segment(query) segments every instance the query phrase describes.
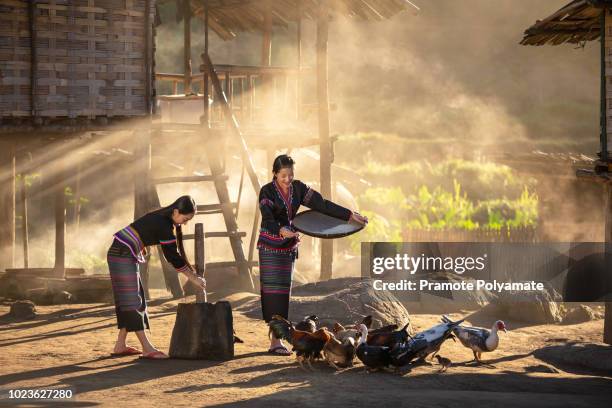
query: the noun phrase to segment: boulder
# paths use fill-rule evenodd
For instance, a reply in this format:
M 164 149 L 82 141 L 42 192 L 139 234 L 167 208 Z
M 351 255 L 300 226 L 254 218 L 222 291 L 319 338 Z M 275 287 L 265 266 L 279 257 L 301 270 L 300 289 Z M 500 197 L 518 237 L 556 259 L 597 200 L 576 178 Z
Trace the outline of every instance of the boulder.
M 569 307 L 567 312 L 563 318 L 563 324 L 575 324 L 582 323 L 598 319 L 598 315 L 588 306 L 579 304 L 581 305 L 573 305 Z
M 36 318 L 36 313 L 35 304 L 28 300 L 20 300 L 11 304 L 9 314 L 13 318 L 21 320 L 27 320 Z
M 74 299 L 73 295 L 67 291 L 59 290 L 51 290 L 47 288 L 38 288 L 34 289 L 30 289 L 26 291 L 26 297 L 30 300 L 39 305 L 51 305 L 71 303 Z
M 605 344 L 571 342 L 573 343 L 555 344 L 543 347 L 534 351 L 534 356 L 539 359 L 569 372 L 585 374 L 585 370 L 593 371 L 597 373 L 608 375 L 612 372 L 612 347 Z
M 494 315 L 498 318 L 535 324 L 547 324 L 558 323 L 562 321 L 563 313 L 560 302 L 561 296 L 551 287 L 547 287 L 542 291 L 502 291 L 485 309 L 487 313 Z
M 410 323 L 410 316 L 407 310 L 391 292 L 374 290 L 370 282 L 359 278 L 343 278 L 308 284 L 293 288 L 290 307 L 289 319 L 295 322 L 300 321 L 306 316 L 314 314 L 319 317 L 319 326 L 332 327 L 336 321 L 346 325 L 361 321 L 366 315 L 372 315 L 373 321 L 372 328 L 390 324 L 397 324 L 401 326 Z M 239 308 L 251 317 L 261 317 L 261 310 L 259 298 L 246 303 Z
M 436 291 L 429 292 L 425 291 L 412 292 L 408 291 L 397 292 L 396 295 L 399 299 L 410 312 L 433 314 L 455 313 L 467 310 L 478 310 L 487 305 L 495 296 L 489 291 L 485 289 L 477 290 L 452 290 L 444 292 Z M 439 272 L 430 274 L 427 279 L 431 282 L 455 282 L 470 281 L 475 283 L 474 279 L 458 275 L 454 273 Z

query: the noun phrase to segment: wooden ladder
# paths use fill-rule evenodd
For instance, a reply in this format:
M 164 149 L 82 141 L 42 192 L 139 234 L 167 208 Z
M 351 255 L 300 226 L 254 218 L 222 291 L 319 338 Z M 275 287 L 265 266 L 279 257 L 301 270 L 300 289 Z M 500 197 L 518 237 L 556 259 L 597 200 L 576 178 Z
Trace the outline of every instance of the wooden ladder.
M 246 236 L 246 232 L 239 231 L 237 219 L 244 185 L 244 164 L 236 201 L 231 201 L 227 182 L 229 178 L 225 173 L 224 155 L 222 150 L 213 142 L 209 142 L 205 149 L 208 160 L 210 171 L 208 175 L 150 178 L 148 184 L 150 188 L 150 203 L 155 208 L 161 206 L 157 189 L 157 185 L 180 183 L 212 182 L 217 194 L 219 203 L 210 203 L 197 205 L 196 216 L 202 216 L 218 214 L 222 214 L 226 228 L 225 231 L 209 231 L 205 233 L 205 238 L 228 238 L 234 257 L 234 261 L 212 262 L 206 263 L 205 267 L 207 271 L 224 268 L 237 267 L 239 279 L 238 286 L 246 290 L 253 290 L 254 286 L 251 274 L 251 267 L 257 266 L 257 262 L 247 261 L 243 248 L 242 238 Z M 171 291 L 173 297 L 182 297 L 184 294 L 179 282 L 178 275 L 174 269 L 164 258 L 159 245 L 157 249 L 160 258 L 167 288 Z M 187 129 L 198 132 L 207 131 L 203 126 L 179 124 L 176 128 L 173 124 L 165 123 L 154 126 L 153 132 L 160 132 L 166 130 L 181 132 Z M 194 234 L 183 234 L 183 240 L 194 240 Z M 215 138 L 204 137 L 203 140 L 210 140 Z
M 231 202 L 227 185 L 228 176 L 225 174 L 224 151 L 214 146 L 212 140 L 216 139 L 211 133 L 210 127 L 200 125 L 178 124 L 163 124 L 153 125 L 151 129 L 153 133 L 160 132 L 166 127 L 172 127 L 172 131 L 183 131 L 201 135 L 208 144 L 205 148 L 211 174 L 203 176 L 189 176 L 154 179 L 147 177 L 145 199 L 138 199 L 144 195 L 137 186 L 135 193 L 136 199 L 135 214 L 142 214 L 142 202 L 146 201 L 152 208 L 160 208 L 160 202 L 156 186 L 161 184 L 189 182 L 213 182 L 220 203 L 198 205 L 196 215 L 222 214 L 227 231 L 213 232 L 206 232 L 204 237 L 228 237 L 234 257 L 234 261 L 207 263 L 205 267 L 207 271 L 220 268 L 237 267 L 239 279 L 238 285 L 241 289 L 254 290 L 254 285 L 251 274 L 251 268 L 259 264 L 253 260 L 254 246 L 259 213 L 256 209 L 249 251 L 249 260 L 246 259 L 242 245 L 242 238 L 247 234 L 238 230 L 237 219 L 245 178 L 249 180 L 254 192 L 258 194 L 261 187 L 254 168 L 248 147 L 237 120 L 232 111 L 209 56 L 205 52 L 202 56 L 204 62 L 203 66 L 211 80 L 215 93 L 224 113 L 226 128 L 238 144 L 242 162 L 242 171 L 237 201 Z M 165 260 L 159 246 L 157 248 L 167 287 L 175 298 L 184 296 L 180 285 L 176 271 Z M 143 143 L 140 154 L 149 158 L 147 167 L 150 171 L 151 159 L 151 137 L 147 143 Z M 145 265 L 143 275 L 148 282 L 148 269 Z M 185 234 L 182 239 L 194 239 L 193 235 Z M 144 167 L 143 174 L 151 174 Z

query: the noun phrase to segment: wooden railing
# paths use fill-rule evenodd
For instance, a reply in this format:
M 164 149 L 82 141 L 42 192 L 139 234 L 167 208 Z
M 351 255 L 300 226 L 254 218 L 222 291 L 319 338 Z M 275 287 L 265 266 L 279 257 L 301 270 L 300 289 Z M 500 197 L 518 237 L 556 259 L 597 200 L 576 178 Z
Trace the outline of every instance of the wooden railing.
M 272 119 L 299 119 L 304 112 L 304 106 L 301 102 L 301 80 L 298 68 L 224 65 L 214 64 L 215 70 L 218 74 L 224 92 L 232 110 L 241 124 L 248 125 L 259 123 Z M 191 87 L 195 94 L 190 95 L 184 95 L 185 74 L 173 73 L 156 73 L 157 86 L 159 99 L 166 101 L 184 98 L 203 99 L 205 73 L 191 75 Z M 224 119 L 219 99 L 212 91 L 212 84 L 209 77 L 208 84 L 210 110 L 209 115 L 211 122 L 222 123 Z M 169 87 L 161 85 L 165 83 L 171 83 L 170 92 L 164 90 Z M 311 69 L 302 69 L 300 73 L 304 74 Z M 204 102 L 201 108 L 204 112 Z

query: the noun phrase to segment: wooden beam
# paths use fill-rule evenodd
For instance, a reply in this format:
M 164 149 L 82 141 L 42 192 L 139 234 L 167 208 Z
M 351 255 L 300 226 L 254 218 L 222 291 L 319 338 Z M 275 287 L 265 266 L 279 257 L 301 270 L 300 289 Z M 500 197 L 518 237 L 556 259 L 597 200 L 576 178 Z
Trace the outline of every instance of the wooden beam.
M 321 0 L 318 7 L 317 26 L 316 52 L 317 60 L 317 88 L 318 110 L 318 122 L 320 145 L 320 191 L 323 196 L 328 199 L 332 200 L 331 181 L 331 148 L 329 114 L 328 77 L 328 41 L 329 19 L 329 5 L 328 0 Z M 333 248 L 333 240 L 322 240 L 321 245 L 321 261 L 320 280 L 329 280 L 332 276 Z

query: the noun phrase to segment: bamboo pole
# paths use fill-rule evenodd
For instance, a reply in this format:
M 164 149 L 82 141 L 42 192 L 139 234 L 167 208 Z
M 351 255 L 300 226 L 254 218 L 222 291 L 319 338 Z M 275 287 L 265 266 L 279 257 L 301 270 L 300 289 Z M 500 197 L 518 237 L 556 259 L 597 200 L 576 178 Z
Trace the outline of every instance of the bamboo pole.
M 323 196 L 328 199 L 332 200 L 331 181 L 331 151 L 329 113 L 328 80 L 328 40 L 329 18 L 329 7 L 328 0 L 323 0 L 319 2 L 317 21 L 317 38 L 316 42 L 317 68 L 318 123 L 320 143 L 320 189 Z M 333 248 L 333 240 L 323 240 L 321 243 L 321 263 L 320 280 L 329 280 L 332 276 Z

